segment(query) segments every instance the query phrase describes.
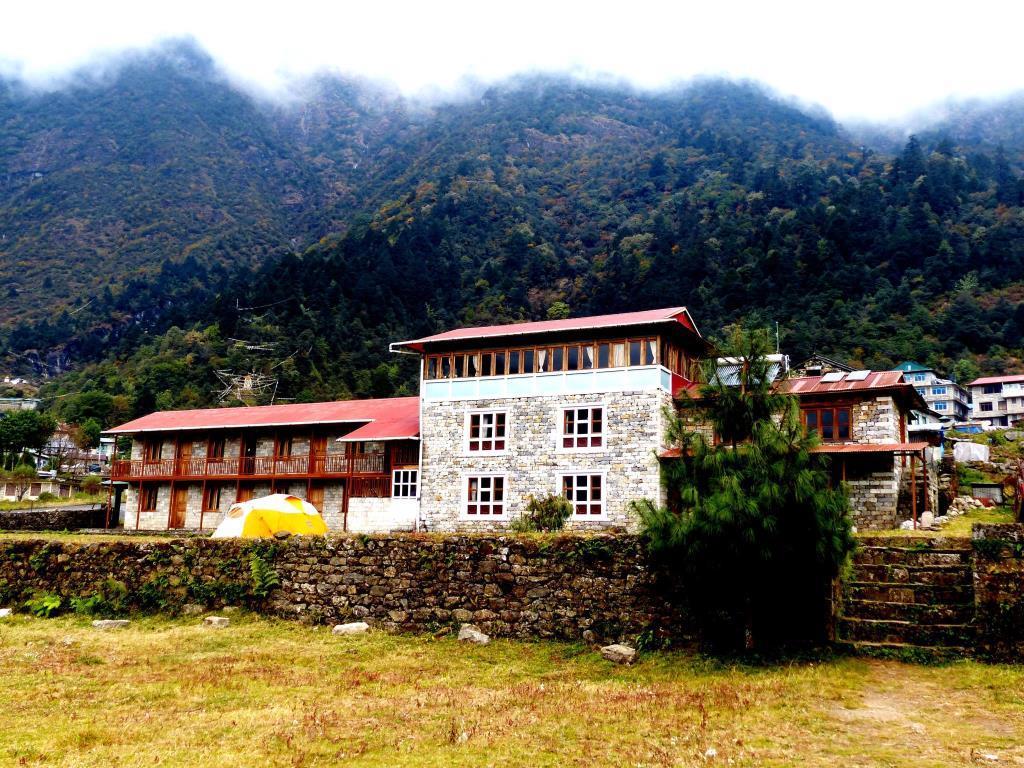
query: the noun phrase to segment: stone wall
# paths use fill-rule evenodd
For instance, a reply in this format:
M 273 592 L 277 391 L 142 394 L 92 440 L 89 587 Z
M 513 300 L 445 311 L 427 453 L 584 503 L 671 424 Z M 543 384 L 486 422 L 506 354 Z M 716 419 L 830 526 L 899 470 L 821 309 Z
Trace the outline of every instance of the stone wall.
M 1024 659 L 1024 524 L 975 526 L 971 537 L 975 553 L 974 586 L 979 648 L 987 655 L 997 658 Z
M 634 530 L 637 524 L 629 510 L 629 502 L 645 498 L 664 500 L 656 452 L 664 441 L 663 409 L 671 403 L 668 394 L 659 390 L 594 394 L 576 394 L 450 401 L 423 401 L 422 414 L 421 516 L 428 530 L 438 531 L 503 529 L 524 511 L 529 495 L 540 496 L 560 492 L 561 472 L 603 473 L 604 513 L 600 520 L 571 519 L 570 527 L 618 527 Z M 563 407 L 603 406 L 604 410 L 604 445 L 599 449 L 577 450 L 563 449 L 561 439 Z M 471 519 L 464 514 L 466 477 L 475 474 L 504 474 L 506 510 L 503 520 Z M 504 452 L 488 455 L 467 452 L 465 445 L 467 413 L 483 410 L 498 410 L 507 412 L 507 447 Z
M 360 619 L 386 629 L 417 632 L 434 631 L 471 621 L 492 635 L 604 641 L 633 639 L 645 632 L 678 636 L 687 632 L 681 618 L 651 574 L 639 538 L 627 536 L 514 537 L 467 535 L 396 534 L 381 536 L 300 537 L 281 542 L 170 538 L 165 542 L 116 541 L 88 544 L 36 540 L 0 542 L 0 605 L 19 606 L 36 592 L 56 593 L 65 598 L 102 594 L 116 610 L 179 610 L 190 603 L 212 608 L 227 603 L 253 607 L 273 614 L 321 623 Z M 277 573 L 281 585 L 264 601 L 255 596 L 250 564 L 258 556 Z M 120 597 L 118 583 L 127 589 Z
M 103 528 L 105 521 L 105 511 L 98 505 L 96 509 L 85 510 L 79 509 L 19 510 L 0 511 L 0 530 L 24 530 L 47 531 L 77 530 L 84 528 Z

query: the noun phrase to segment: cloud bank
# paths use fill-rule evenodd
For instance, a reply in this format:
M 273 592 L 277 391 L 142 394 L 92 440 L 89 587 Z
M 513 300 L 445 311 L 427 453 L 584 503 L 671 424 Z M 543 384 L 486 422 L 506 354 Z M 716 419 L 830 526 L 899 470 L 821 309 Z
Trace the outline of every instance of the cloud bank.
M 1018 40 L 1024 9 L 1019 3 L 890 2 L 826 3 L 818 1 L 702 3 L 678 2 L 557 2 L 545 1 L 334 3 L 301 0 L 285 3 L 184 1 L 145 3 L 96 0 L 89 2 L 41 2 L 11 4 L 0 27 L 0 71 L 41 87 L 57 83 L 69 72 L 123 50 L 144 48 L 171 37 L 193 37 L 235 81 L 265 93 L 284 93 L 296 79 L 325 71 L 383 82 L 410 96 L 455 92 L 468 80 L 491 83 L 522 72 L 563 72 L 582 77 L 619 78 L 642 88 L 660 88 L 701 75 L 755 79 L 804 102 L 820 104 L 841 120 L 895 121 L 946 99 L 993 98 L 1024 88 L 1024 68 L 1019 67 Z

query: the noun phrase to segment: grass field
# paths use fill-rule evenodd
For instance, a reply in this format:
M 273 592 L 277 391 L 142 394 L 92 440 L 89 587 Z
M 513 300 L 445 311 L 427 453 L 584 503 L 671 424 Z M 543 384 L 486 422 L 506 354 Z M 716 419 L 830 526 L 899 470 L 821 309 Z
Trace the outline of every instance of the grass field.
M 987 666 L 969 661 L 930 667 L 844 657 L 760 667 L 731 666 L 682 652 L 646 654 L 633 668 L 613 666 L 586 647 L 548 642 L 496 641 L 486 647 L 467 647 L 452 640 L 382 634 L 340 638 L 321 628 L 236 615 L 227 629 L 203 628 L 197 620 L 140 619 L 127 629 L 98 633 L 79 617 L 46 620 L 17 616 L 0 622 L 0 764 L 18 766 L 323 766 L 347 763 L 363 766 L 790 766 L 889 766 L 1024 765 L 1024 667 Z

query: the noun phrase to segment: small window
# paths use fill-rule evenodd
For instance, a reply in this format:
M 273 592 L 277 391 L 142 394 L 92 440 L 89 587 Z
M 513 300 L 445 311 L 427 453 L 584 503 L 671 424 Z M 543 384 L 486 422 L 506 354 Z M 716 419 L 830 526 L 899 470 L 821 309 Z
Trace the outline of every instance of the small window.
M 162 452 L 162 440 L 147 440 L 144 444 L 144 463 L 156 463 L 161 460 Z
M 611 367 L 624 367 L 626 364 L 626 344 L 621 342 L 611 343 L 611 352 L 612 356 Z
M 158 487 L 154 486 L 148 486 L 141 489 L 140 510 L 146 512 L 155 511 L 157 507 L 158 493 Z
M 499 352 L 496 352 L 494 356 L 494 374 L 498 376 L 502 376 L 506 375 L 506 353 L 503 351 Z
M 440 358 L 440 378 L 445 379 L 452 378 L 452 371 L 451 358 L 447 356 Z
M 832 442 L 849 440 L 851 436 L 851 410 L 847 407 L 813 407 L 802 410 L 802 417 L 805 428 L 808 433 L 817 433 L 823 442 Z
M 535 350 L 531 349 L 523 350 L 523 373 L 533 373 L 535 370 Z
M 481 366 L 481 376 L 491 376 L 493 369 L 493 353 L 485 353 L 482 355 Z
M 642 342 L 633 340 L 628 343 L 629 349 L 629 366 L 638 366 L 642 364 Z
M 480 367 L 480 354 L 472 354 L 467 356 L 467 377 L 476 377 L 479 375 Z
M 393 471 L 392 486 L 392 497 L 397 498 L 416 498 L 418 495 L 418 470 L 414 469 L 402 469 Z
M 602 369 L 610 366 L 610 343 L 601 343 L 597 345 L 597 367 Z
M 468 441 L 467 446 L 469 451 L 475 452 L 504 451 L 506 444 L 506 413 L 502 411 L 492 412 L 470 413 L 469 420 Z
M 603 446 L 603 407 L 586 407 L 584 408 L 572 408 L 563 410 L 563 421 L 562 448 L 573 449 L 599 448 Z
M 574 345 L 567 348 L 567 370 L 573 370 L 571 371 L 579 370 L 581 366 L 580 348 Z
M 594 368 L 594 349 L 593 345 L 586 345 L 581 348 L 582 368 L 585 370 L 589 370 Z
M 1002 389 L 1002 383 L 997 383 L 995 384 L 990 384 L 984 385 L 983 390 L 983 394 L 996 394 L 1001 393 Z
M 542 348 L 537 351 L 537 372 L 550 372 L 551 368 L 551 354 L 550 350 L 546 348 Z
M 555 347 L 551 349 L 552 361 L 552 371 L 558 372 L 564 370 L 564 347 Z
M 251 500 L 254 496 L 254 487 L 242 485 L 238 490 L 236 502 L 239 503 Z
M 292 454 L 293 444 L 293 439 L 290 435 L 286 437 L 278 437 L 275 447 L 275 456 L 280 459 L 290 458 Z
M 562 494 L 573 504 L 574 516 L 582 518 L 603 516 L 603 476 L 599 474 L 572 474 L 562 476 Z
M 207 450 L 207 458 L 212 459 L 223 459 L 225 451 L 225 441 L 224 437 L 212 437 L 208 439 Z
M 221 486 L 217 485 L 211 485 L 206 487 L 203 498 L 203 512 L 216 512 L 220 510 L 221 496 Z
M 993 410 L 993 402 L 981 402 L 980 405 L 980 410 L 983 411 L 988 412 Z
M 30 488 L 28 494 L 30 496 L 37 497 L 41 494 L 42 490 L 42 483 L 31 483 Z
M 432 356 L 427 358 L 426 375 L 426 379 L 437 379 L 439 376 L 439 358 Z
M 645 354 L 644 355 L 644 365 L 653 365 L 657 363 L 657 345 L 655 339 L 647 339 L 644 343 Z
M 505 478 L 501 476 L 473 476 L 466 479 L 466 515 L 472 517 L 483 517 L 490 518 L 504 515 L 504 488 Z
M 461 378 L 465 376 L 465 363 L 466 365 L 465 355 L 457 354 L 454 357 L 454 369 L 453 378 Z
M 520 350 L 510 350 L 508 360 L 508 374 L 511 375 L 519 374 L 521 371 L 520 367 L 521 363 L 521 354 Z

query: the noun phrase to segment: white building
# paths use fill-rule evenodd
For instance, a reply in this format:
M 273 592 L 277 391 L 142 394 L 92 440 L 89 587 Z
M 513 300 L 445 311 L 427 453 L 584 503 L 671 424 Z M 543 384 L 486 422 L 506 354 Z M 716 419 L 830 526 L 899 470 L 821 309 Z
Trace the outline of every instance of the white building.
M 981 422 L 986 429 L 991 429 L 1012 426 L 1019 420 L 1024 419 L 1024 375 L 1009 375 L 1003 376 L 985 377 L 976 379 L 968 384 L 972 397 L 972 419 Z

